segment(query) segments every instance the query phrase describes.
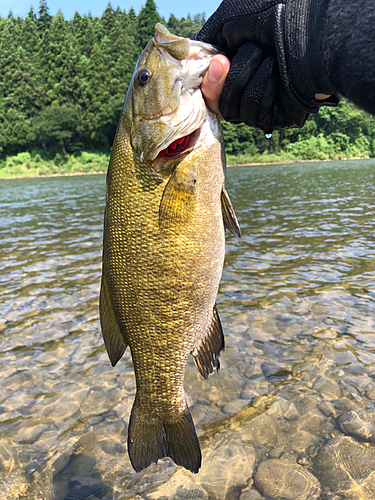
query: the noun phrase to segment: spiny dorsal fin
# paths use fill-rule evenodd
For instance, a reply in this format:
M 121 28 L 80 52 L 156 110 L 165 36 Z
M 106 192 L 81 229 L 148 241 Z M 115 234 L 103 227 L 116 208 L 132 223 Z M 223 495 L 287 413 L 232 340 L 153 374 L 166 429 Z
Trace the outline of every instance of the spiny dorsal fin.
M 239 225 L 232 205 L 228 195 L 225 189 L 223 187 L 221 194 L 221 202 L 222 210 L 224 225 L 231 233 L 241 238 L 241 233 Z
M 202 376 L 207 379 L 209 375 L 213 373 L 214 369 L 218 371 L 220 367 L 219 356 L 220 352 L 224 349 L 224 336 L 219 316 L 217 310 L 216 303 L 213 310 L 213 315 L 211 325 L 206 335 L 203 339 L 202 342 L 192 353 L 194 360 L 199 371 Z
M 164 190 L 159 209 L 159 225 L 160 229 L 167 229 L 177 225 L 182 225 L 187 223 L 191 217 L 195 202 L 195 186 L 197 179 L 196 169 L 193 165 L 188 168 L 176 168 L 172 174 Z
M 123 355 L 127 347 L 127 343 L 122 335 L 115 316 L 112 305 L 104 272 L 103 272 L 100 295 L 99 305 L 101 329 L 106 349 L 112 365 L 114 367 Z

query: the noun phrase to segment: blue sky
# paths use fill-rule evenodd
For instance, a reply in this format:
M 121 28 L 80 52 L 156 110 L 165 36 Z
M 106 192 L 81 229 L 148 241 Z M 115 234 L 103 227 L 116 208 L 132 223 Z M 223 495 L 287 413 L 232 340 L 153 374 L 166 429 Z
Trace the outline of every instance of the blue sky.
M 171 12 L 178 18 L 185 17 L 189 13 L 192 15 L 199 13 L 206 12 L 206 17 L 212 14 L 219 4 L 221 0 L 207 0 L 203 1 L 195 0 L 189 0 L 189 2 L 170 0 L 155 0 L 159 14 L 168 19 Z M 93 2 L 92 0 L 47 0 L 47 4 L 51 15 L 56 15 L 59 8 L 66 19 L 71 19 L 76 10 L 82 15 L 91 11 L 92 15 L 100 17 L 108 4 L 108 0 L 97 0 Z M 36 13 L 39 7 L 39 0 L 0 0 L 0 16 L 6 17 L 11 9 L 14 16 L 18 16 L 25 17 L 32 5 Z M 132 5 L 137 14 L 142 6 L 144 5 L 146 0 L 112 0 L 111 4 L 114 9 L 118 6 L 122 9 L 128 11 Z

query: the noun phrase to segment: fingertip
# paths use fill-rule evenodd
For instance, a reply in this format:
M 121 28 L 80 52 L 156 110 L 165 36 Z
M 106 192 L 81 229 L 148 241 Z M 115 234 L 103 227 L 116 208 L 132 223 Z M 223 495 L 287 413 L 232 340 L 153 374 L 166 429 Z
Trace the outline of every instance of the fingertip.
M 230 62 L 228 58 L 221 54 L 213 56 L 208 70 L 201 85 L 201 89 L 205 100 L 208 107 L 218 115 L 220 115 L 219 106 L 220 95 L 224 86 L 225 80 L 230 68 Z
M 229 59 L 225 55 L 219 54 L 212 58 L 209 68 L 207 72 L 207 78 L 209 82 L 214 84 L 219 83 L 226 78 L 229 71 L 230 63 Z

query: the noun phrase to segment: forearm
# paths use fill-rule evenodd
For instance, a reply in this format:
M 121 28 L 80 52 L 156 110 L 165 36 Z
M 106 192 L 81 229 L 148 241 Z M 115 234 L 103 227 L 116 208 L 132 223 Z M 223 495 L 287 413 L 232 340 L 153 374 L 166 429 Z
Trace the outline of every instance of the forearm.
M 340 94 L 352 101 L 357 105 L 370 113 L 375 114 L 375 12 L 373 0 L 358 0 L 354 1 L 344 0 L 330 0 L 328 6 L 323 29 L 320 39 L 320 52 L 324 69 L 331 86 Z

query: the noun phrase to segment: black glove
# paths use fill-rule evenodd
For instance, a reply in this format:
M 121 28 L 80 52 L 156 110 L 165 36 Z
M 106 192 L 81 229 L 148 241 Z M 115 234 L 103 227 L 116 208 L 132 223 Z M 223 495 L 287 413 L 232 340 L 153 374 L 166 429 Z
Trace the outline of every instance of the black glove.
M 194 38 L 217 46 L 231 61 L 231 66 L 219 103 L 220 112 L 226 120 L 236 123 L 244 122 L 248 125 L 259 128 L 267 133 L 277 129 L 302 127 L 309 113 L 316 113 L 321 105 L 337 105 L 339 97 L 324 80 L 324 71 L 319 58 L 319 35 L 323 27 L 327 0 L 224 0 L 216 11 Z M 320 102 L 314 98 L 316 93 L 331 94 L 330 98 Z

